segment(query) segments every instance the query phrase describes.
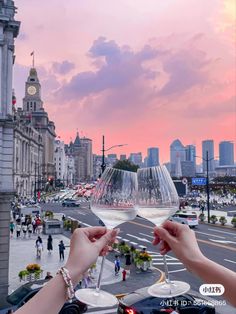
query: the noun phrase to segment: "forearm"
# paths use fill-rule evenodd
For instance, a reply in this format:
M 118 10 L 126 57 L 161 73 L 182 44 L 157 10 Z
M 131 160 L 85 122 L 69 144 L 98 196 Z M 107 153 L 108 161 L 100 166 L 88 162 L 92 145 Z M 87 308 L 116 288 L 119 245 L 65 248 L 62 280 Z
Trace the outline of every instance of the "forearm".
M 233 305 L 236 306 L 236 273 L 210 260 L 205 257 L 203 257 L 198 261 L 196 262 L 192 261 L 188 263 L 186 263 L 186 267 L 192 272 L 203 280 L 204 282 L 209 283 L 220 284 L 224 286 L 225 290 L 223 297 L 227 300 Z
M 18 314 L 42 314 L 46 313 L 55 314 L 59 313 L 60 310 L 66 301 L 66 288 L 65 283 L 61 274 L 57 274 L 54 278 L 49 281 L 33 298 L 22 307 L 15 312 Z M 73 284 L 76 284 L 75 280 L 72 277 Z

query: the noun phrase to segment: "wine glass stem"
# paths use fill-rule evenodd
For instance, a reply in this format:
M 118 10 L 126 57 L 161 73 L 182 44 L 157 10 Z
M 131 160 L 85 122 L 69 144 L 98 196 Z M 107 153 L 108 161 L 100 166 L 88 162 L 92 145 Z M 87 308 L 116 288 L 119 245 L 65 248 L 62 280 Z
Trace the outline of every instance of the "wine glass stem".
M 99 274 L 98 280 L 96 286 L 96 292 L 98 293 L 100 292 L 101 282 L 103 271 L 105 263 L 106 257 L 107 256 L 103 256 L 102 258 L 100 271 Z
M 163 255 L 164 268 L 165 278 L 165 282 L 169 284 L 170 282 L 168 268 L 167 264 L 166 257 L 167 256 Z

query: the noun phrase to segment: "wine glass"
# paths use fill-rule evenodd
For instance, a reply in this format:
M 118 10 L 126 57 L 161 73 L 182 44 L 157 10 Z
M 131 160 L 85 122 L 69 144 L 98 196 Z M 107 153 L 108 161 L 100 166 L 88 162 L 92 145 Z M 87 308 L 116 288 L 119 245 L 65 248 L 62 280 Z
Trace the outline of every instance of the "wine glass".
M 159 226 L 179 209 L 179 198 L 173 182 L 168 171 L 165 166 L 157 166 L 148 168 L 138 169 L 137 175 L 138 179 L 138 214 L 150 221 L 157 226 Z M 164 268 L 165 274 L 165 282 L 158 283 L 151 286 L 148 290 L 149 294 L 156 297 L 172 297 L 186 293 L 190 288 L 189 284 L 181 281 L 170 281 L 165 255 L 163 255 Z
M 100 218 L 108 229 L 112 229 L 125 222 L 135 219 L 137 212 L 136 201 L 137 203 L 137 173 L 112 168 L 106 168 L 99 181 L 92 195 L 91 204 L 91 209 L 94 214 Z M 100 289 L 103 270 L 105 262 L 105 255 L 102 259 L 100 271 L 97 284 L 95 289 L 80 289 L 76 291 L 75 295 L 78 300 L 89 305 L 97 307 L 107 307 L 116 305 L 118 302 L 115 296 Z

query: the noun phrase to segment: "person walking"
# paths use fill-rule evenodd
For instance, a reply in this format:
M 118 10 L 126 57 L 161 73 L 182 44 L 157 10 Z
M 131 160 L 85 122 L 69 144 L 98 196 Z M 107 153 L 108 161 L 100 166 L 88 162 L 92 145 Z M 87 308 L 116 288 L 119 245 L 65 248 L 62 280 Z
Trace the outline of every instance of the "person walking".
M 114 263 L 115 265 L 115 275 L 118 276 L 120 269 L 120 260 L 118 254 L 117 256 L 116 254 Z
M 39 235 L 36 241 L 36 246 L 35 244 L 36 248 L 36 252 L 37 258 L 41 258 L 41 256 L 43 249 L 43 242 L 40 236 Z
M 64 254 L 65 246 L 63 240 L 61 240 L 58 246 L 59 246 L 59 256 L 60 260 L 63 260 L 64 262 Z
M 33 231 L 33 226 L 31 222 L 30 222 L 27 227 L 28 229 L 28 235 L 30 239 Z
M 27 230 L 27 226 L 24 222 L 22 225 L 23 237 L 26 238 Z
M 13 237 L 13 233 L 14 233 L 15 226 L 12 220 L 10 223 L 10 227 L 9 225 L 10 230 L 11 238 Z
M 125 259 L 126 271 L 128 271 L 130 273 L 131 258 L 131 253 L 129 250 L 125 255 Z
M 17 238 L 19 238 L 21 233 L 21 224 L 18 223 L 16 226 L 16 234 Z
M 53 240 L 51 235 L 49 235 L 47 241 L 47 249 L 50 254 L 53 249 L 53 244 L 52 246 Z

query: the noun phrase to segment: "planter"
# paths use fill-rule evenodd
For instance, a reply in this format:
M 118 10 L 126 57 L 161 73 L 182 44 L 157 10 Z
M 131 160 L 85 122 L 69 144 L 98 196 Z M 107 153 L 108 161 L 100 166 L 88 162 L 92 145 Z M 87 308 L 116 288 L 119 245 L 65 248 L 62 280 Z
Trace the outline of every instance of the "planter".
M 139 261 L 137 263 L 136 261 L 136 266 L 139 270 L 140 269 L 144 271 L 147 271 L 152 265 L 152 261 L 145 261 L 141 262 Z
M 21 278 L 19 275 L 20 281 L 27 281 L 29 282 L 41 279 L 43 278 L 43 270 L 42 270 L 35 272 L 31 273 L 29 272 L 28 274 L 24 274 Z

